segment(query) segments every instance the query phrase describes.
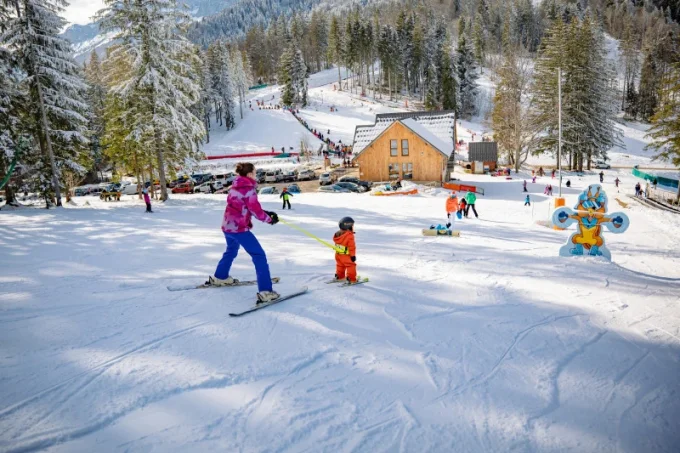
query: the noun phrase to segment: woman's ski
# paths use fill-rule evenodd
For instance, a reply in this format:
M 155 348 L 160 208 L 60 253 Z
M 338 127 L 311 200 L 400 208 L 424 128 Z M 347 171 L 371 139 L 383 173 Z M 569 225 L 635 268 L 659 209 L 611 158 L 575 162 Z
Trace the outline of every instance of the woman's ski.
M 249 286 L 257 284 L 257 280 L 253 280 L 249 281 L 240 281 L 237 283 L 231 285 L 219 286 L 209 285 L 205 284 L 199 285 L 172 286 L 168 286 L 167 289 L 170 291 L 181 291 L 198 289 L 217 288 L 225 288 L 243 286 Z M 272 278 L 272 283 L 278 283 L 280 280 L 279 276 Z
M 229 316 L 234 317 L 239 317 L 256 311 L 284 301 L 298 296 L 304 294 L 308 291 L 308 287 L 303 287 L 298 291 L 294 293 L 283 295 L 279 298 L 271 302 L 258 304 L 254 307 L 245 311 L 238 313 L 230 313 Z

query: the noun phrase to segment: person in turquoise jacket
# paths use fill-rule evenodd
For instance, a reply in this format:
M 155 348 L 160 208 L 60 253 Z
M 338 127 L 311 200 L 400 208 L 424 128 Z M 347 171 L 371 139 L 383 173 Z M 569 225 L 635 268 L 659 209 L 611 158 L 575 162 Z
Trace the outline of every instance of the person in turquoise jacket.
M 476 194 L 470 191 L 469 190 L 465 196 L 465 199 L 467 203 L 465 211 L 465 217 L 468 217 L 468 214 L 471 207 L 477 219 L 478 218 L 478 214 L 475 208 L 476 196 Z
M 283 188 L 282 192 L 280 196 L 283 200 L 283 205 L 282 209 L 286 209 L 285 208 L 287 204 L 289 211 L 291 208 L 290 199 L 293 195 L 292 194 L 288 192 L 287 188 Z

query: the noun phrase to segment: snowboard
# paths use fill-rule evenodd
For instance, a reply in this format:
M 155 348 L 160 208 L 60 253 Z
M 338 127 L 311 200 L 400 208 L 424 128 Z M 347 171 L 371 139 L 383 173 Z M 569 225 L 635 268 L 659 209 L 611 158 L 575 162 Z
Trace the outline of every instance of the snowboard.
M 271 302 L 259 304 L 245 311 L 237 313 L 229 313 L 229 317 L 239 317 L 259 310 L 270 306 L 293 298 L 306 293 L 309 290 L 306 286 L 295 292 L 283 295 L 278 299 Z
M 362 276 L 357 276 L 357 282 L 351 284 L 346 280 L 348 279 L 334 279 L 326 282 L 326 284 L 343 283 L 343 284 L 339 286 L 350 286 L 354 285 L 368 282 L 369 280 L 368 278 L 360 277 Z
M 456 237 L 460 237 L 460 231 L 458 230 L 451 230 L 423 229 L 421 233 L 425 236 L 443 236 Z
M 215 286 L 203 284 L 199 285 L 170 286 L 166 287 L 170 291 L 181 291 L 198 289 L 219 288 L 225 288 L 256 285 L 258 280 L 252 280 L 250 281 L 240 281 L 236 284 L 224 286 Z M 271 279 L 274 284 L 280 281 L 280 277 L 274 277 Z

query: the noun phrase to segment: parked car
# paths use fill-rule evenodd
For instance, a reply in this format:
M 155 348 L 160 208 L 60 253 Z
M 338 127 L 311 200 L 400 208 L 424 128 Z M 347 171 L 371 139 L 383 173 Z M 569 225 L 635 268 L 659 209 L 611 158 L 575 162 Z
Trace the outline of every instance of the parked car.
M 264 170 L 258 169 L 256 171 L 256 179 L 259 185 L 260 184 L 265 183 L 265 179 L 266 173 Z
M 363 181 L 358 178 L 354 176 L 344 176 L 340 178 L 339 177 L 339 182 L 350 182 L 366 188 L 366 190 L 370 190 L 371 186 L 372 188 L 372 183 L 368 181 Z
M 259 194 L 263 195 L 264 194 L 277 194 L 279 193 L 276 187 L 270 186 L 264 186 L 266 187 L 262 187 L 259 191 Z
M 611 165 L 607 164 L 605 161 L 599 160 L 595 162 L 594 168 L 599 169 L 610 169 L 611 167 Z
M 287 186 L 287 188 L 288 192 L 298 194 L 296 193 L 301 193 L 301 191 L 300 187 L 296 184 L 295 183 Z
M 265 182 L 268 183 L 275 183 L 280 181 L 281 179 L 280 171 L 267 171 L 265 177 Z
M 194 188 L 194 193 L 211 193 L 211 190 L 210 185 L 212 184 L 214 190 L 216 191 L 220 190 L 224 187 L 221 181 L 207 181 L 198 186 Z
M 74 192 L 75 196 L 84 196 L 89 194 L 90 188 L 87 186 L 83 186 L 81 187 L 76 187 L 74 190 Z
M 211 173 L 205 173 L 203 174 L 195 174 L 191 175 L 191 178 L 195 181 L 197 185 L 200 185 L 206 182 L 211 180 L 213 176 Z
M 182 183 L 177 185 L 172 189 L 172 193 L 189 193 L 189 194 L 193 192 L 192 188 L 193 184 L 189 182 L 185 182 L 187 183 Z
M 99 186 L 90 186 L 88 194 L 90 195 L 94 195 L 99 196 L 104 190 L 104 188 Z
M 133 195 L 139 193 L 138 186 L 135 182 L 130 184 L 126 185 L 122 188 L 121 193 L 124 195 Z
M 337 182 L 335 185 L 346 189 L 352 192 L 357 193 L 362 193 L 366 191 L 367 190 L 363 187 L 351 182 L 345 182 Z
M 330 193 L 350 193 L 350 191 L 349 190 L 334 184 L 333 185 L 321 186 L 318 190 L 319 192 Z
M 298 172 L 297 176 L 297 180 L 299 181 L 308 180 L 312 180 L 316 178 L 315 172 L 312 170 L 302 170 Z
M 281 177 L 281 182 L 291 182 L 296 181 L 297 177 L 295 172 L 293 171 L 285 171 L 287 172 L 282 172 Z
M 333 184 L 333 178 L 330 172 L 324 172 L 326 173 L 322 173 L 319 177 L 319 182 L 321 186 Z

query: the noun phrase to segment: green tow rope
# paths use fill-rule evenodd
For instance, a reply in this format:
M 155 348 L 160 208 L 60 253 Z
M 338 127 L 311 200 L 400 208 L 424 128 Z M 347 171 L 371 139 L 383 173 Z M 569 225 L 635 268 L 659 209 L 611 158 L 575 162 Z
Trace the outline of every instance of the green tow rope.
M 279 222 L 284 224 L 301 232 L 307 236 L 317 241 L 327 247 L 335 251 L 336 253 L 345 254 L 347 253 L 344 247 L 336 246 L 325 241 L 296 225 L 279 218 Z

